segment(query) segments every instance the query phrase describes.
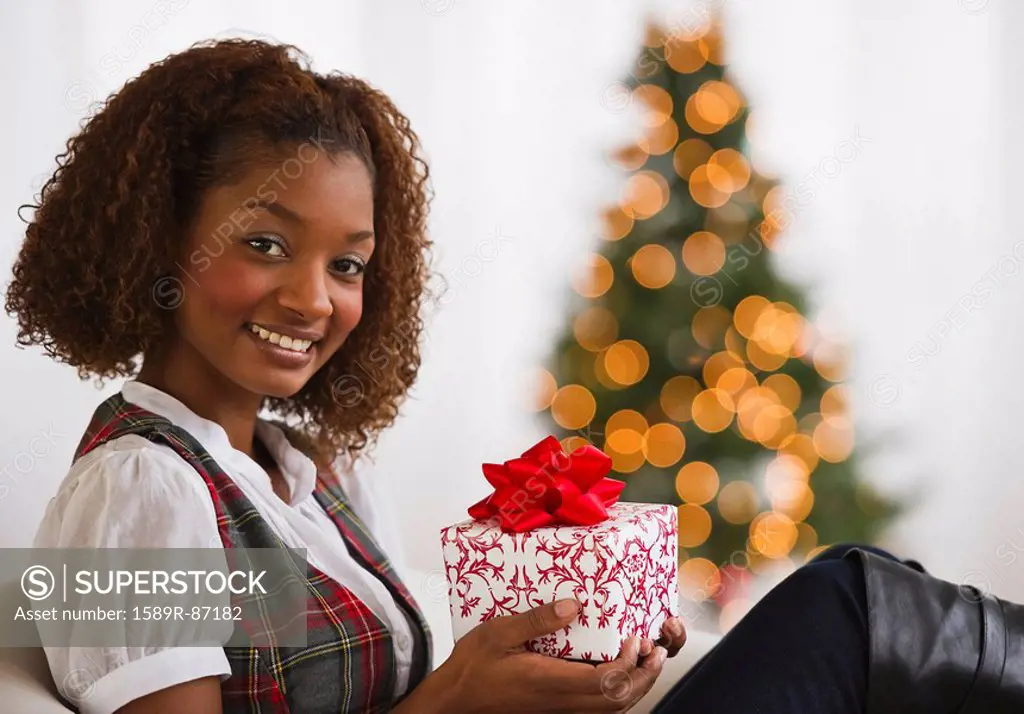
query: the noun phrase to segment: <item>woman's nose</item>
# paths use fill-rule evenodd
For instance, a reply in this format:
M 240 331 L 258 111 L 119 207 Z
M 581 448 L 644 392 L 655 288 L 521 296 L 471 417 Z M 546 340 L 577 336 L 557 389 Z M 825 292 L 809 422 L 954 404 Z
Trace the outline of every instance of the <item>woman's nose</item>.
M 321 319 L 330 316 L 333 311 L 327 280 L 326 270 L 321 266 L 302 265 L 296 264 L 293 269 L 287 271 L 287 280 L 279 289 L 278 301 L 284 307 L 297 313 L 307 320 Z

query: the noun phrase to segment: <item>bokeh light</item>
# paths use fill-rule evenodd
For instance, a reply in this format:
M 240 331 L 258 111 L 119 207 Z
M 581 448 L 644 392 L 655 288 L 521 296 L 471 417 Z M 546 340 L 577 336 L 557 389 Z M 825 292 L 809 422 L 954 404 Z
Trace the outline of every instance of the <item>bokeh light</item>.
M 557 383 L 554 376 L 547 370 L 543 368 L 538 368 L 535 372 L 533 377 L 535 400 L 534 399 L 533 409 L 538 412 L 546 409 L 551 406 L 555 394 L 557 390 Z
M 793 435 L 797 429 L 796 421 L 791 411 L 784 405 L 766 405 L 760 409 L 753 420 L 751 431 L 755 440 L 770 448 L 774 448 L 781 444 L 785 439 Z
M 622 201 L 622 210 L 628 215 L 641 220 L 649 218 L 663 209 L 668 202 L 669 196 L 669 187 L 666 179 L 659 173 L 645 170 L 634 173 L 627 179 L 624 197 Z
M 688 504 L 678 505 L 678 545 L 689 548 L 698 547 L 706 542 L 711 533 L 712 527 L 711 515 L 701 505 Z
M 711 80 L 704 83 L 687 101 L 685 111 L 688 123 L 691 119 L 691 110 L 700 125 L 692 127 L 698 132 L 708 134 L 718 130 L 735 118 L 742 105 L 742 100 L 734 87 L 725 81 Z M 707 127 L 714 127 L 713 131 L 708 131 Z
M 793 484 L 792 490 L 784 497 L 773 502 L 773 509 L 785 515 L 798 525 L 808 517 L 813 509 L 815 498 L 814 493 L 809 484 Z
M 691 196 L 696 203 L 706 208 L 717 208 L 722 206 L 729 200 L 730 194 L 719 190 L 712 184 L 708 171 L 708 164 L 704 163 L 693 169 L 689 176 L 689 189 Z
M 848 418 L 836 417 L 823 419 L 814 429 L 812 438 L 815 450 L 823 460 L 833 463 L 838 463 L 847 459 L 851 454 L 854 443 L 854 430 L 852 422 Z
M 744 367 L 734 367 L 725 371 L 714 385 L 718 388 L 722 389 L 730 394 L 734 401 L 745 392 L 756 387 L 757 383 L 756 377 L 749 370 Z
M 806 522 L 797 523 L 798 537 L 797 543 L 794 549 L 799 552 L 805 553 L 809 552 L 818 546 L 818 535 L 815 529 Z
M 803 433 L 797 433 L 786 439 L 781 443 L 778 449 L 778 454 L 790 455 L 801 459 L 805 465 L 808 473 L 812 473 L 816 468 L 819 462 L 820 458 L 814 446 L 813 441 L 810 435 Z
M 634 472 L 644 464 L 645 458 L 643 451 L 643 438 L 648 430 L 647 418 L 635 410 L 621 410 L 614 413 L 605 423 L 605 443 L 603 449 L 612 460 L 612 469 L 620 473 L 626 474 Z
M 624 409 L 616 412 L 606 421 L 605 428 L 606 445 L 621 454 L 630 455 L 640 452 L 643 446 L 643 438 L 649 428 L 646 418 L 635 410 Z M 641 452 L 640 459 L 644 458 Z
M 677 473 L 675 480 L 676 491 L 683 502 L 698 505 L 703 505 L 713 500 L 718 493 L 719 485 L 719 477 L 716 470 L 710 464 L 700 461 L 693 461 L 682 466 Z
M 747 357 L 749 361 L 759 369 L 763 371 L 773 371 L 779 369 L 787 360 L 786 354 L 779 354 L 765 350 L 760 343 L 754 340 L 750 340 L 747 344 Z
M 561 447 L 565 453 L 570 454 L 575 451 L 575 450 L 591 443 L 583 437 L 578 435 L 570 435 L 560 440 Z
M 805 320 L 803 326 L 800 336 L 793 347 L 792 354 L 793 357 L 798 357 L 807 361 L 810 359 L 810 354 L 817 343 L 816 332 L 811 322 Z
M 662 468 L 669 467 L 677 463 L 683 456 L 686 445 L 685 437 L 682 431 L 673 424 L 663 422 L 651 426 L 647 431 L 642 440 L 642 449 L 646 460 L 654 466 Z
M 654 128 L 648 128 L 643 136 L 637 140 L 638 147 L 647 154 L 656 156 L 665 154 L 674 149 L 679 141 L 679 128 L 676 122 L 671 118 L 667 118 L 664 122 Z
M 753 485 L 745 481 L 733 481 L 724 485 L 720 490 L 717 501 L 719 513 L 726 522 L 737 525 L 750 522 L 756 515 L 759 507 L 757 491 Z
M 583 297 L 593 299 L 601 296 L 609 290 L 614 280 L 614 271 L 608 259 L 599 254 L 591 254 L 587 258 L 582 268 L 573 275 L 572 284 L 574 289 Z
M 703 34 L 698 43 L 702 54 L 706 57 L 707 61 L 720 66 L 725 64 L 724 53 L 724 45 L 722 36 L 719 31 L 710 31 L 710 23 L 708 23 L 709 31 Z
M 764 216 L 778 215 L 785 210 L 786 187 L 780 184 L 773 187 L 767 192 L 762 200 L 761 208 Z
M 707 61 L 706 51 L 707 47 L 701 45 L 699 40 L 694 40 L 681 37 L 671 36 L 664 46 L 665 58 L 668 65 L 677 72 L 684 74 L 691 74 L 702 68 Z
M 628 474 L 636 471 L 644 465 L 645 461 L 642 451 L 639 449 L 630 453 L 625 453 L 619 452 L 610 446 L 606 444 L 602 450 L 612 459 L 612 470 L 622 474 Z
M 713 388 L 721 388 L 719 382 L 726 372 L 732 369 L 744 367 L 744 363 L 733 355 L 727 351 L 720 351 L 710 356 L 704 363 L 702 371 L 702 376 L 705 384 Z
M 689 180 L 691 174 L 698 167 L 706 163 L 714 151 L 710 144 L 700 138 L 690 138 L 679 143 L 673 154 L 673 166 L 676 173 L 685 180 Z
M 787 557 L 796 545 L 798 534 L 795 523 L 789 518 L 783 514 L 772 512 L 759 513 L 751 523 L 749 533 L 751 547 L 768 558 L 775 560 Z
M 596 413 L 596 401 L 593 395 L 586 387 L 576 384 L 571 384 L 561 387 L 555 394 L 551 403 L 551 413 L 554 420 L 565 429 L 574 430 L 583 428 L 593 419 Z
M 684 597 L 693 601 L 702 602 L 717 594 L 721 588 L 721 578 L 719 570 L 715 564 L 706 558 L 690 558 L 679 566 L 679 578 L 680 594 Z
M 638 249 L 630 261 L 630 267 L 634 277 L 639 284 L 650 289 L 660 289 L 671 283 L 676 273 L 676 263 L 672 252 L 664 246 L 657 244 L 647 244 Z
M 781 406 L 780 399 L 776 393 L 764 386 L 759 386 L 745 391 L 737 400 L 737 421 L 741 434 L 750 441 L 760 441 L 757 422 L 762 412 L 769 408 Z
M 790 355 L 802 332 L 803 324 L 803 319 L 791 306 L 785 303 L 772 303 L 764 307 L 756 319 L 750 339 L 756 341 L 760 349 L 770 354 L 786 357 Z
M 606 350 L 602 354 L 603 367 L 606 374 L 616 383 L 627 386 L 639 382 L 647 373 L 649 366 L 649 356 L 645 348 L 638 342 L 634 340 L 622 340 L 613 344 Z
M 734 327 L 730 326 L 725 333 L 725 346 L 728 351 L 739 359 L 745 359 L 746 351 L 746 344 L 745 340 Z
M 684 264 L 693 274 L 704 276 L 712 275 L 720 270 L 725 263 L 726 253 L 724 242 L 716 235 L 708 231 L 697 231 L 689 236 L 684 243 L 682 249 L 682 259 Z
M 824 392 L 820 401 L 820 409 L 822 414 L 825 419 L 838 418 L 844 418 L 848 415 L 849 409 L 849 391 L 847 386 L 838 384 L 832 386 Z
M 633 89 L 633 97 L 647 110 L 642 113 L 641 123 L 647 128 L 659 126 L 671 118 L 673 111 L 674 103 L 672 97 L 665 89 L 653 84 L 642 84 Z
M 714 349 L 723 342 L 725 333 L 731 324 L 731 316 L 728 310 L 720 305 L 716 305 L 711 307 L 701 308 L 696 311 L 691 322 L 691 331 L 696 342 L 706 349 Z
M 637 171 L 646 163 L 650 156 L 646 142 L 637 142 L 626 144 L 617 148 L 610 152 L 610 159 L 617 166 L 625 171 Z
M 745 298 L 738 303 L 734 311 L 733 321 L 738 332 L 744 337 L 750 339 L 754 334 L 756 324 L 757 320 L 761 313 L 769 303 L 767 299 L 759 295 L 752 295 Z
M 816 370 L 824 379 L 833 382 L 839 382 L 845 378 L 847 362 L 846 350 L 840 345 L 834 342 L 820 341 L 813 351 L 813 363 Z
M 707 135 L 713 134 L 723 128 L 724 123 L 711 122 L 704 117 L 697 108 L 697 95 L 695 94 L 689 97 L 684 106 L 684 115 L 686 123 L 697 133 Z
M 800 406 L 801 398 L 801 389 L 798 383 L 789 375 L 780 373 L 768 376 L 762 383 L 765 388 L 769 389 L 777 395 L 780 403 L 792 412 L 796 412 Z
M 765 475 L 765 485 L 773 510 L 784 514 L 795 522 L 803 521 L 809 514 L 814 502 L 814 497 L 809 484 L 809 473 L 803 461 L 795 456 L 781 455 L 769 463 Z
M 733 419 L 735 406 L 730 395 L 722 389 L 711 388 L 703 391 L 694 398 L 692 409 L 692 415 L 694 423 L 703 430 L 710 433 L 720 432 L 729 426 Z
M 629 234 L 634 224 L 634 218 L 624 212 L 619 204 L 607 208 L 602 211 L 603 224 L 603 231 L 602 236 L 605 240 L 612 241 L 620 240 Z
M 659 399 L 660 406 L 665 414 L 674 421 L 685 422 L 692 418 L 692 406 L 694 399 L 703 389 L 700 383 L 693 377 L 680 375 L 670 378 L 662 387 Z
M 742 154 L 734 149 L 726 148 L 715 152 L 707 161 L 709 180 L 717 190 L 730 194 L 735 193 L 745 188 L 750 179 L 751 173 L 750 165 Z
M 592 352 L 599 352 L 609 346 L 615 341 L 618 331 L 618 320 L 610 310 L 599 306 L 592 306 L 579 313 L 573 321 L 573 330 L 575 338 L 582 348 Z

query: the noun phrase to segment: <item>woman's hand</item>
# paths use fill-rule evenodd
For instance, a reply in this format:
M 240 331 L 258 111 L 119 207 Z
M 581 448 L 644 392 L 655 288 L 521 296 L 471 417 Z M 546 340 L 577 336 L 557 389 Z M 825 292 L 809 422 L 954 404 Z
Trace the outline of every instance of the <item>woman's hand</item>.
M 667 650 L 667 657 L 674 657 L 682 648 L 685 644 L 687 637 L 685 628 L 680 617 L 671 617 L 664 622 L 661 629 L 661 638 L 656 642 Z
M 394 713 L 401 714 L 408 708 L 409 712 L 441 711 L 465 714 L 480 712 L 508 713 L 539 712 L 582 714 L 590 712 L 626 712 L 647 693 L 660 673 L 667 654 L 667 649 L 636 637 L 627 638 L 617 660 L 597 665 L 568 661 L 526 651 L 522 645 L 533 638 L 556 632 L 571 623 L 578 615 L 578 603 L 568 599 L 565 610 L 558 610 L 554 602 L 523 613 L 495 618 L 479 625 L 458 641 L 450 658 L 423 682 Z

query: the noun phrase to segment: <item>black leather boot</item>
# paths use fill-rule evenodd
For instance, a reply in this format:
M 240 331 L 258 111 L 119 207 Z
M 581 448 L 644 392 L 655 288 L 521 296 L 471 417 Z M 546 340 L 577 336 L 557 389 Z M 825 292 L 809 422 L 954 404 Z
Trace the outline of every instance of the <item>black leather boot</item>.
M 866 550 L 854 548 L 843 557 L 859 558 L 864 570 L 869 619 L 868 714 L 1021 714 L 1024 710 L 1024 607 L 985 594 L 972 587 L 958 585 L 930 576 L 918 563 L 894 561 Z

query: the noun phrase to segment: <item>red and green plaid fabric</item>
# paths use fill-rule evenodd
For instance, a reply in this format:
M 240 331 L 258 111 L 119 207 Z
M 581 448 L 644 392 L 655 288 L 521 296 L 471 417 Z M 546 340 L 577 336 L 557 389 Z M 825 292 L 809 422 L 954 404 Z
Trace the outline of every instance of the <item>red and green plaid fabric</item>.
M 345 587 L 307 563 L 307 645 L 303 647 L 224 647 L 233 673 L 221 686 L 225 713 L 368 713 L 387 712 L 395 703 L 395 658 L 391 633 L 378 617 Z M 194 437 L 162 417 L 126 401 L 119 393 L 100 404 L 75 452 L 75 460 L 104 443 L 131 433 L 171 447 L 201 475 L 210 490 L 224 547 L 267 548 L 285 546 L 241 490 Z M 382 582 L 414 624 L 414 656 L 407 694 L 430 672 L 432 655 L 429 630 L 423 615 L 366 527 L 360 522 L 335 479 L 321 472 L 313 495 L 337 526 L 353 558 Z

